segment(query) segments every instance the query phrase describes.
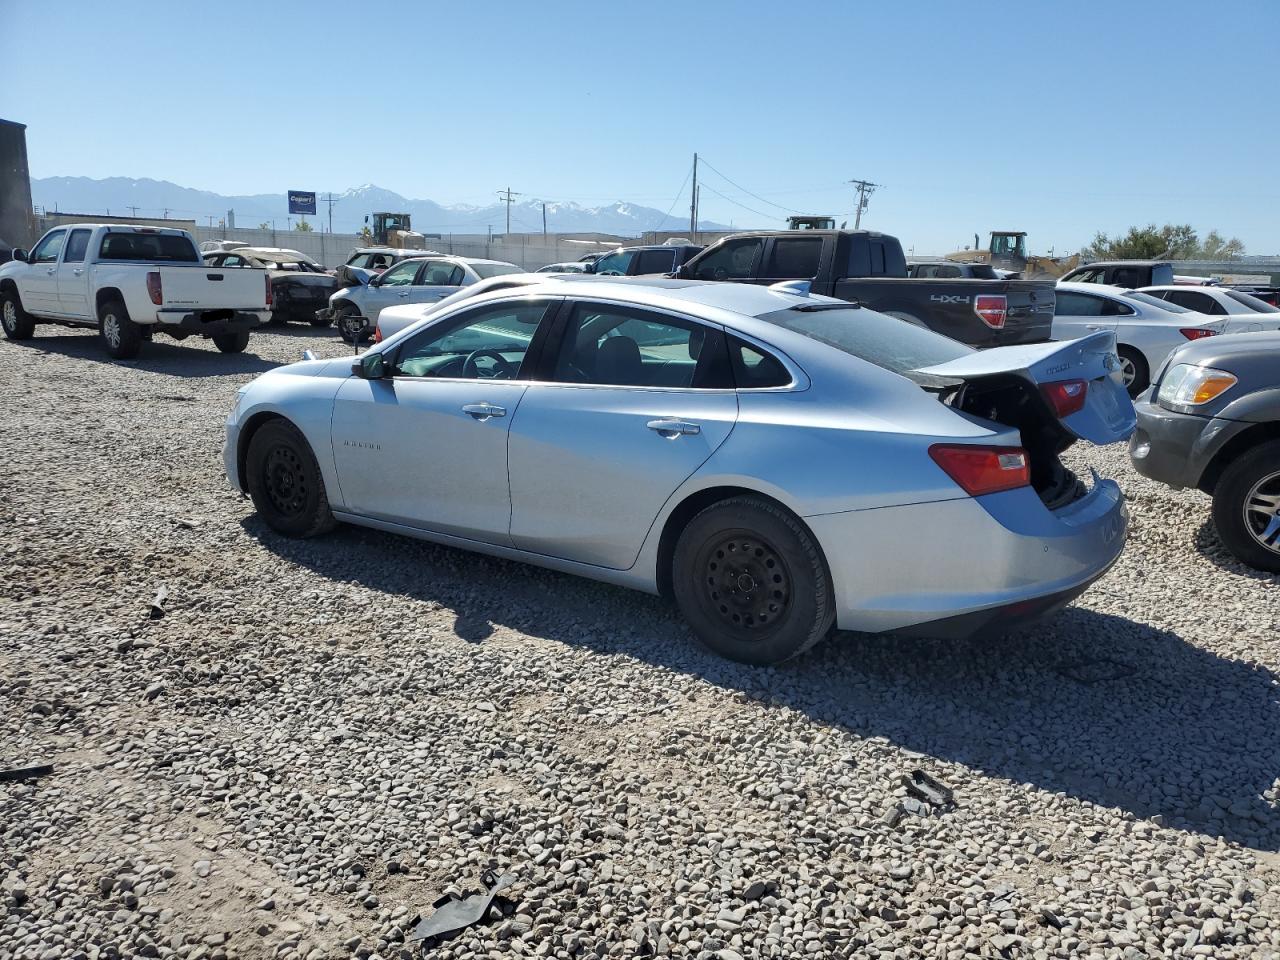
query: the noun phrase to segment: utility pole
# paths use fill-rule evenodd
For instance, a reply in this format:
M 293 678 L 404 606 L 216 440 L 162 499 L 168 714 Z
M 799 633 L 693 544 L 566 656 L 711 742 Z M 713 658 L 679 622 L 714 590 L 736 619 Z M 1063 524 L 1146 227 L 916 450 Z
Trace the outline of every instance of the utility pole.
M 690 212 L 690 233 L 696 235 L 697 210 L 698 192 L 697 176 L 698 156 L 695 151 L 693 159 L 692 186 Z M 695 236 L 691 236 L 689 240 L 693 240 Z
M 546 207 L 546 202 L 542 202 L 542 215 L 543 235 L 545 240 L 547 234 Z
M 513 197 L 522 194 L 514 193 L 509 187 L 502 191 L 497 191 L 498 195 L 501 201 L 506 203 L 507 207 L 506 212 L 506 233 L 510 235 L 510 227 L 511 205 L 513 201 Z
M 165 207 L 164 209 L 163 207 L 163 219 L 167 219 L 168 217 L 169 208 Z
M 860 228 L 860 222 L 862 214 L 868 207 L 870 198 L 876 189 L 882 185 L 863 180 L 853 180 L 847 181 L 858 189 L 858 199 L 855 216 L 855 230 Z
M 329 233 L 333 234 L 332 219 L 332 210 L 333 204 L 341 201 L 337 198 L 335 198 L 331 193 L 326 197 L 320 198 L 322 202 L 328 203 L 328 217 Z
M 127 208 L 131 210 L 131 216 L 136 219 L 137 216 L 137 210 L 140 209 L 136 206 L 132 205 Z

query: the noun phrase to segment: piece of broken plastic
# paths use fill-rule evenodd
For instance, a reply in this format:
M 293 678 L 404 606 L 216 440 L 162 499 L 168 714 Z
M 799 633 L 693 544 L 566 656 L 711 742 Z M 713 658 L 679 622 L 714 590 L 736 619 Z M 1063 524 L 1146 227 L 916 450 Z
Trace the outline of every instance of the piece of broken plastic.
M 481 879 L 485 889 L 459 898 L 447 897 L 437 902 L 435 913 L 417 923 L 409 937 L 410 940 L 423 940 L 445 936 L 480 922 L 486 917 L 498 893 L 516 882 L 516 875 L 509 873 L 497 877 L 492 870 L 486 870 Z

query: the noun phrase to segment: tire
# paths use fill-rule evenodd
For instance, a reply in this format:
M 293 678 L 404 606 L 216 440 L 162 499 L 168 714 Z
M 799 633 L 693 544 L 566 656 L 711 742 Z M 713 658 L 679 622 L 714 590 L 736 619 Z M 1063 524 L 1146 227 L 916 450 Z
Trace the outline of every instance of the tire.
M 9 339 L 17 341 L 29 339 L 34 335 L 35 327 L 35 320 L 23 309 L 20 298 L 16 290 L 5 290 L 0 296 L 0 324 L 3 328 L 5 336 Z
M 1148 388 L 1150 382 L 1149 378 L 1150 374 L 1148 364 L 1144 356 L 1137 349 L 1123 345 L 1118 347 L 1117 353 L 1120 358 L 1122 374 L 1127 381 L 1126 388 L 1131 398 L 1135 398 Z
M 283 327 L 287 325 L 288 321 L 288 316 L 283 310 L 273 310 L 270 314 L 268 324 L 275 327 Z
M 212 340 L 220 352 L 232 354 L 243 352 L 247 346 L 250 338 L 250 331 L 242 330 L 213 335 Z
M 108 355 L 115 359 L 131 359 L 138 355 L 144 338 L 141 328 L 129 318 L 125 305 L 120 300 L 108 300 L 99 307 L 99 331 Z
M 304 436 L 294 425 L 282 419 L 275 419 L 261 426 L 250 440 L 246 461 L 246 481 L 251 498 L 259 515 L 276 532 L 292 538 L 306 538 L 330 531 L 336 526 L 316 459 Z
M 1280 574 L 1280 440 L 1271 440 L 1260 444 L 1230 463 L 1220 477 L 1213 493 L 1213 518 L 1220 538 L 1229 551 L 1242 562 L 1254 568 Z
M 834 592 L 825 560 L 814 538 L 798 519 L 774 503 L 758 497 L 741 496 L 714 503 L 697 514 L 680 534 L 672 558 L 672 585 L 679 608 L 700 641 L 711 650 L 732 660 L 754 665 L 775 664 L 801 655 L 829 634 L 835 619 Z
M 336 315 L 335 324 L 342 340 L 348 343 L 355 344 L 367 340 L 369 335 L 367 323 L 356 307 L 350 304 L 346 304 L 339 308 Z
M 332 317 L 328 316 L 322 317 L 317 317 L 313 314 L 309 320 L 309 323 L 312 327 L 321 328 L 329 327 L 332 323 Z

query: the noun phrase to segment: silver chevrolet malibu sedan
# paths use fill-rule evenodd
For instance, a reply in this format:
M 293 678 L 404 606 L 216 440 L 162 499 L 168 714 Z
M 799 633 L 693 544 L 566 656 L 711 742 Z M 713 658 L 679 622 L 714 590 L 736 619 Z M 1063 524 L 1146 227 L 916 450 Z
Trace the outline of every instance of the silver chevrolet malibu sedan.
M 1078 437 L 1101 445 L 1126 439 L 1134 427 L 1134 409 L 1118 378 L 1114 334 L 1105 331 L 1073 341 L 977 351 L 935 333 L 849 303 L 809 295 L 803 283 L 767 287 L 679 280 L 562 278 L 473 298 L 412 325 L 359 357 L 300 362 L 266 373 L 241 390 L 226 423 L 225 468 L 271 528 L 293 538 L 321 534 L 341 521 L 524 561 L 674 598 L 698 638 L 725 657 L 760 665 L 800 655 L 833 629 L 953 636 L 1000 632 L 1069 603 L 1112 565 L 1126 540 L 1127 515 L 1115 481 L 1074 476 L 1058 458 Z

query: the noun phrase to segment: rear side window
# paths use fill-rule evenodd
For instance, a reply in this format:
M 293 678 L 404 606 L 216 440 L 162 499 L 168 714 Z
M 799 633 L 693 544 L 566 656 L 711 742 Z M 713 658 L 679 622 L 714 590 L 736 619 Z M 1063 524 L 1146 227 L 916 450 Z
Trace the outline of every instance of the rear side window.
M 753 277 L 761 258 L 764 242 L 762 238 L 746 238 L 739 240 L 727 241 L 712 251 L 696 264 L 695 279 L 706 280 L 749 279 Z
M 1224 290 L 1224 295 L 1254 312 L 1265 313 L 1280 313 L 1280 309 L 1256 297 L 1238 291 Z
M 733 336 L 728 336 L 729 351 L 735 382 L 738 389 L 748 389 L 787 386 L 792 382 L 792 378 L 784 365 L 775 357 Z
M 817 276 L 823 241 L 821 237 L 811 238 L 779 238 L 774 240 L 768 264 L 764 272 L 764 277 L 780 279 L 809 279 Z
M 886 269 L 886 263 L 885 250 L 883 242 L 873 240 L 869 242 L 870 266 L 869 272 L 871 276 L 881 276 L 885 275 Z
M 67 243 L 63 261 L 69 263 L 74 262 L 78 263 L 84 261 L 90 234 L 90 230 L 73 230 Z
M 1179 290 L 1175 291 L 1163 291 L 1163 298 L 1169 302 L 1185 307 L 1190 310 L 1208 314 L 1224 315 L 1226 310 L 1210 296 L 1200 292 L 1189 290 Z
M 103 238 L 100 254 L 102 260 L 143 260 L 163 262 L 185 262 L 200 263 L 200 258 L 193 244 L 186 236 L 132 233 L 110 233 Z
M 639 252 L 635 260 L 634 269 L 630 272 L 634 275 L 645 275 L 670 273 L 676 268 L 674 250 L 644 250 Z
M 1055 316 L 1084 317 L 1107 317 L 1129 315 L 1136 313 L 1133 308 L 1108 298 L 1073 292 L 1057 290 L 1055 302 Z

